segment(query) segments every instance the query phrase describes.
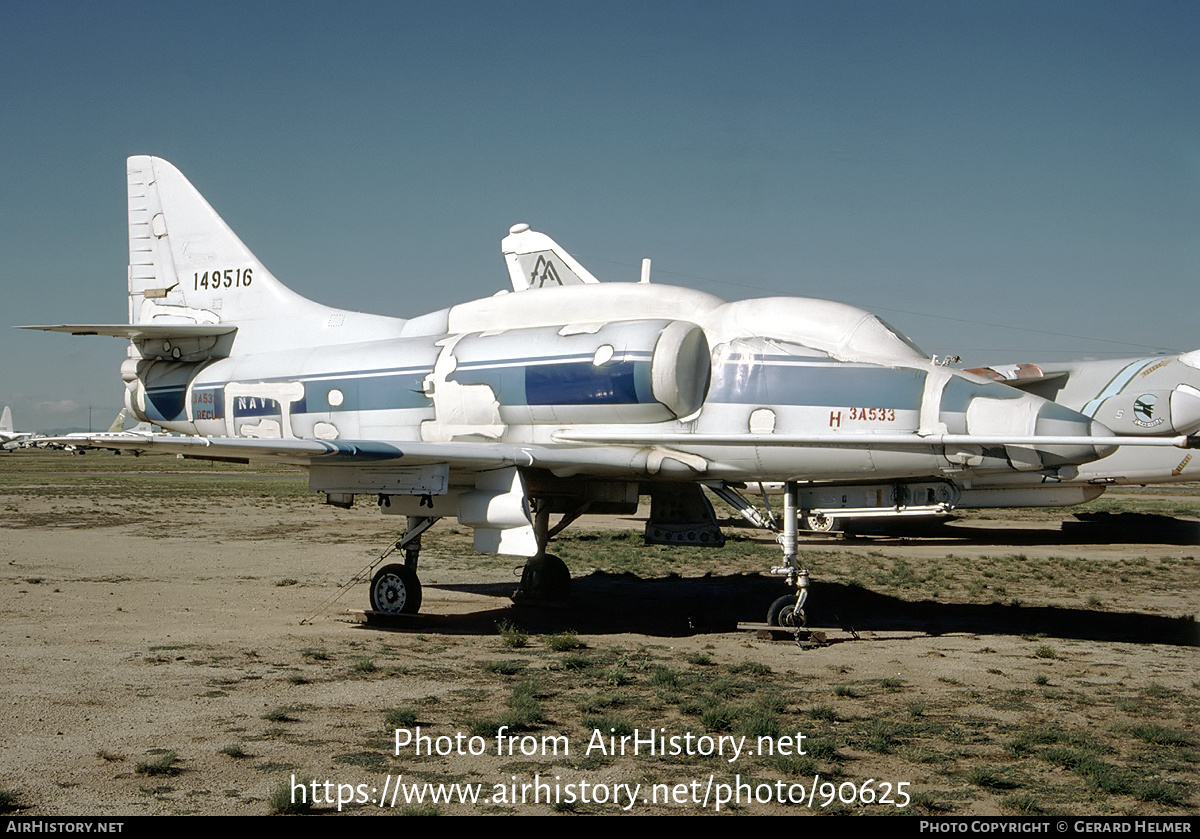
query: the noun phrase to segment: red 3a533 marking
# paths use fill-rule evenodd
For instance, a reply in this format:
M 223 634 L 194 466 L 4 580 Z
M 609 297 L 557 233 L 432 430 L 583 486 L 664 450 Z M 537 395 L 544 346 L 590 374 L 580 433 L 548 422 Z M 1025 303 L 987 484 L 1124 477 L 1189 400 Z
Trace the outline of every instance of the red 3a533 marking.
M 897 419 L 895 409 L 853 407 L 849 409 L 849 420 L 880 422 L 893 422 Z

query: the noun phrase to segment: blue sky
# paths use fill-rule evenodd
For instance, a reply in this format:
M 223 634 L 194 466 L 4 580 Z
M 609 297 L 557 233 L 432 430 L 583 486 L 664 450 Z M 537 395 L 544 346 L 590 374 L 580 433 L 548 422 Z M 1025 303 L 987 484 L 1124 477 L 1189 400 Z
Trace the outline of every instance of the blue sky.
M 276 276 L 306 297 L 348 308 L 407 317 L 492 293 L 508 284 L 498 242 L 520 220 L 555 238 L 602 279 L 635 280 L 643 257 L 653 258 L 653 281 L 691 286 L 731 299 L 779 294 L 833 298 L 876 311 L 931 353 L 960 355 L 970 363 L 1133 355 L 1200 348 L 1195 318 L 1200 242 L 1200 6 L 1192 2 L 442 2 L 70 2 L 7 0 L 0 8 L 0 276 L 6 324 L 125 321 L 125 157 L 151 153 L 176 163 Z M 76 426 L 105 426 L 121 405 L 122 341 L 24 332 L 0 329 L 0 404 L 11 404 L 20 430 Z

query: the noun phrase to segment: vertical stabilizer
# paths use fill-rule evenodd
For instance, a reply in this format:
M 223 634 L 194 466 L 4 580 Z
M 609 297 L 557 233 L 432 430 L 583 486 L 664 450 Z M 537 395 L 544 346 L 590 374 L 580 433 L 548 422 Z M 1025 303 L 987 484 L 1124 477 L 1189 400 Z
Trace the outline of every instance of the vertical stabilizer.
M 548 236 L 531 230 L 528 224 L 513 225 L 508 235 L 502 241 L 502 250 L 515 291 L 548 287 L 599 282 L 592 274 Z
M 108 433 L 121 433 L 124 429 L 124 424 L 127 414 L 127 409 L 122 408 L 108 429 Z
M 161 158 L 142 155 L 127 159 L 129 230 L 129 323 L 138 325 L 205 324 L 237 324 L 239 345 L 243 350 L 296 347 L 308 342 L 341 343 L 395 332 L 397 319 L 353 313 L 318 304 L 291 291 L 278 281 L 244 244 L 177 168 Z M 358 328 L 357 338 L 348 329 L 351 319 Z
M 9 406 L 5 406 L 2 413 L 0 416 L 0 432 L 11 433 L 14 431 L 11 408 Z

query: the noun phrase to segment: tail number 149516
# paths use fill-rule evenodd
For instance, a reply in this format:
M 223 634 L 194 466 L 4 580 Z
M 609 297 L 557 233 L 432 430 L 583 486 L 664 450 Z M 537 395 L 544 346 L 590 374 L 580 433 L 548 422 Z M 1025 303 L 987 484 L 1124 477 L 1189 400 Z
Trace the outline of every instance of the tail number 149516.
M 194 272 L 194 290 L 204 289 L 209 290 L 215 290 L 225 288 L 238 288 L 250 286 L 252 281 L 252 268 L 215 270 L 210 272 Z

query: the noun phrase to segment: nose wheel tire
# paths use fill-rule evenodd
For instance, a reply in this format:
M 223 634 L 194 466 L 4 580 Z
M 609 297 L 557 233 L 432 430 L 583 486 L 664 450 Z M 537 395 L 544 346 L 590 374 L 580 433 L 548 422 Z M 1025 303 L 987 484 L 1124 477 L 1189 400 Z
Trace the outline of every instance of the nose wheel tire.
M 767 625 L 793 629 L 798 629 L 804 627 L 806 623 L 806 619 L 803 609 L 796 608 L 798 598 L 796 594 L 789 594 L 776 599 L 771 605 L 767 614 Z
M 415 571 L 405 565 L 393 564 L 382 567 L 373 577 L 370 589 L 370 604 L 374 611 L 389 614 L 416 614 L 420 608 L 422 594 L 420 582 Z

